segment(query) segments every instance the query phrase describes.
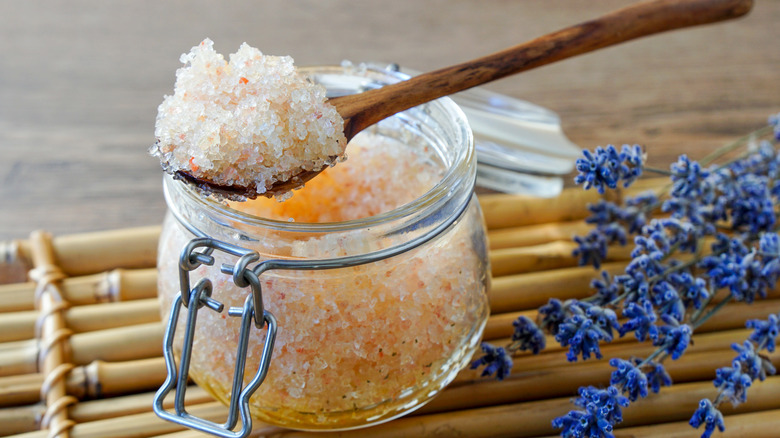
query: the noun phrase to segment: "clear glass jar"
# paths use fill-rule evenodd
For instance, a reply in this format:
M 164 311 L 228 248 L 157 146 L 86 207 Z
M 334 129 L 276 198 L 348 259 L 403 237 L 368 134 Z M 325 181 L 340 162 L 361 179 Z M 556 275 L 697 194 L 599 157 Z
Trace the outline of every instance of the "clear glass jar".
M 473 191 L 477 166 L 471 133 L 463 113 L 449 99 L 441 99 L 389 118 L 371 128 L 372 134 L 395 139 L 424 151 L 443 169 L 441 180 L 421 197 L 394 210 L 363 219 L 330 223 L 306 223 L 277 221 L 249 215 L 210 198 L 204 198 L 187 185 L 166 176 L 163 185 L 169 212 L 164 222 L 159 251 L 159 295 L 166 318 L 179 287 L 179 253 L 194 236 L 192 231 L 260 253 L 261 259 L 315 260 L 365 255 L 371 262 L 337 269 L 265 271 L 260 277 L 264 306 L 279 322 L 269 373 L 249 403 L 252 416 L 267 423 L 303 430 L 348 429 L 380 423 L 414 410 L 439 393 L 469 361 L 479 343 L 489 313 L 486 292 L 489 281 L 486 235 L 481 211 Z M 228 403 L 240 320 L 218 312 L 200 311 L 198 317 L 189 375 L 217 398 Z M 352 93 L 400 80 L 389 71 L 344 66 L 304 69 L 314 81 L 324 84 L 332 95 Z M 237 262 L 232 256 L 215 253 L 215 266 L 202 266 L 190 273 L 193 285 L 199 278 L 209 277 L 214 285 L 213 297 L 228 306 L 242 307 L 248 291 L 233 284 L 231 276 L 219 272 L 220 264 Z M 251 330 L 246 376 L 252 376 L 257 369 L 266 330 Z M 375 256 L 397 248 L 415 247 L 381 260 Z M 178 338 L 173 349 L 181 348 Z

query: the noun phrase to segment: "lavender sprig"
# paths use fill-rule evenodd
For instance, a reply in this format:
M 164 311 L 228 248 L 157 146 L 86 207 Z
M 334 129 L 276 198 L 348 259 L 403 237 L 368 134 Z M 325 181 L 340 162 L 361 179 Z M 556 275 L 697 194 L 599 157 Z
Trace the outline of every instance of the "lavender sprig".
M 710 437 L 716 425 L 722 432 L 725 428 L 722 417 L 717 408 L 723 401 L 730 401 L 734 406 L 746 402 L 748 390 L 756 380 L 763 381 L 769 375 L 773 375 L 777 372 L 768 357 L 759 353 L 765 349 L 769 352 L 774 352 L 778 329 L 777 325 L 780 315 L 770 314 L 767 320 L 747 320 L 746 327 L 755 329 L 751 336 L 741 344 L 733 344 L 732 348 L 737 354 L 730 367 L 723 367 L 718 369 L 713 384 L 718 390 L 718 395 L 714 402 L 704 398 L 700 403 L 700 408 L 694 414 L 690 421 L 691 426 L 697 428 L 702 424 L 706 424 L 702 437 Z M 710 420 L 707 422 L 705 415 L 709 415 Z
M 557 342 L 568 349 L 566 356 L 569 361 L 602 357 L 600 344 L 613 341 L 616 332 L 620 337 L 632 334 L 640 342 L 650 340 L 657 349 L 645 358 L 610 358 L 610 363 L 614 368 L 608 388 L 582 387 L 574 404 L 580 408 L 552 421 L 564 437 L 609 437 L 622 416 L 621 409 L 673 382 L 663 363 L 665 359 L 678 360 L 687 351 L 697 328 L 732 301 L 751 303 L 766 296 L 780 278 L 780 237 L 776 234 L 780 183 L 780 157 L 771 141 L 780 142 L 780 113 L 770 117 L 770 125 L 724 147 L 699 162 L 683 155 L 669 168 L 670 183 L 663 192 L 648 193 L 625 199 L 622 205 L 604 200 L 589 206 L 591 216 L 585 220 L 595 227 L 585 236 L 574 238 L 578 246 L 574 253 L 581 265 L 591 264 L 598 270 L 612 245 L 635 245 L 625 271 L 617 275 L 603 270 L 591 283 L 593 296 L 563 301 L 553 298 L 539 308 L 536 323 L 523 316 L 514 322 L 515 332 L 507 349 L 483 346 L 486 356 L 474 362 L 473 367 L 486 366 L 484 374 L 494 374 L 503 379 L 511 368 L 511 357 L 525 351 L 537 353 L 544 348 L 544 332 L 554 336 Z M 694 428 L 704 426 L 703 438 L 725 427 L 718 405 L 727 400 L 737 404 L 746 401 L 750 386 L 776 371 L 762 351 L 774 352 L 780 327 L 780 315 L 771 315 L 766 321 L 750 320 L 746 325 L 754 330 L 747 342 L 731 346 L 738 354 L 730 366 L 719 369 L 714 383 L 720 394 L 714 401 L 702 400 L 689 422 Z M 620 186 L 627 187 L 645 171 L 655 171 L 645 166 L 645 154 L 640 146 L 624 146 L 620 151 L 612 145 L 585 152 L 577 162 L 576 183 L 603 193 Z M 747 144 L 752 144 L 748 152 L 720 165 L 711 165 L 714 160 Z M 721 290 L 726 295 L 710 306 Z M 772 141 L 758 137 L 774 132 Z M 655 212 L 665 213 L 664 217 L 652 218 Z M 714 241 L 704 246 L 705 239 Z
M 496 347 L 491 344 L 486 342 L 481 342 L 481 348 L 485 354 L 471 363 L 471 369 L 475 369 L 481 366 L 485 366 L 481 377 L 489 376 L 495 374 L 498 380 L 503 380 L 511 371 L 513 363 L 511 358 L 503 347 Z
M 619 153 L 614 145 L 609 145 L 605 148 L 598 147 L 592 153 L 587 150 L 583 151 L 584 158 L 576 160 L 576 168 L 579 173 L 575 178 L 575 183 L 582 184 L 586 190 L 594 186 L 602 195 L 607 188 L 615 189 L 621 180 L 626 187 L 641 175 L 644 161 L 644 154 L 640 145 L 624 145 Z

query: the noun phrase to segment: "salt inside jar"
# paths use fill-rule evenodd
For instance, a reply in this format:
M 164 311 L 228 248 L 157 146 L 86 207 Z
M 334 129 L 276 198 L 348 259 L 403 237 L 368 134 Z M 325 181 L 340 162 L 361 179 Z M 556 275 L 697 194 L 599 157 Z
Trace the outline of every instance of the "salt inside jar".
M 488 316 L 487 290 L 489 272 L 484 223 L 474 191 L 476 161 L 470 129 L 460 109 L 448 99 L 440 99 L 386 119 L 357 136 L 347 149 L 348 160 L 320 175 L 283 204 L 264 199 L 246 203 L 228 203 L 204 196 L 191 186 L 165 175 L 164 190 L 169 211 L 164 223 L 159 250 L 159 297 L 166 317 L 179 290 L 180 252 L 191 239 L 204 236 L 258 253 L 259 261 L 282 260 L 317 266 L 319 261 L 345 260 L 348 264 L 332 269 L 307 268 L 266 270 L 259 276 L 264 309 L 275 316 L 279 326 L 267 375 L 248 403 L 252 416 L 268 423 L 302 430 L 331 430 L 357 428 L 387 421 L 416 409 L 440 392 L 467 363 L 477 348 Z M 200 310 L 195 328 L 189 376 L 225 404 L 230 399 L 240 321 L 224 312 Z M 391 72 L 360 67 L 346 66 L 301 69 L 311 80 L 324 86 L 331 96 L 352 93 L 401 80 Z M 221 264 L 236 264 L 236 257 L 216 251 L 214 266 L 203 265 L 189 273 L 193 284 L 204 277 L 213 281 L 213 297 L 228 306 L 241 308 L 249 292 L 219 270 Z M 266 328 L 250 330 L 244 384 L 256 373 L 266 337 Z M 179 320 L 173 350 L 180 351 L 184 326 Z

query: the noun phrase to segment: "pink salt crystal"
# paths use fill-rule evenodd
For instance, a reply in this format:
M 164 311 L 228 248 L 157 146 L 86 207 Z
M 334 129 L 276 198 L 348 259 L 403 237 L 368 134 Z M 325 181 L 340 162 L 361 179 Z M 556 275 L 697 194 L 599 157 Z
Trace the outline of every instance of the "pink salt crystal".
M 292 58 L 265 55 L 244 43 L 228 62 L 213 49 L 213 41 L 206 39 L 179 59 L 186 65 L 177 71 L 174 95 L 165 97 L 158 109 L 155 133 L 157 141 L 150 149 L 151 154 L 159 158 L 164 169 L 171 173 L 180 171 L 217 185 L 256 188 L 258 193 L 265 193 L 275 182 L 285 181 L 302 171 L 319 170 L 338 161 L 343 154 L 346 142 L 343 132 L 343 120 L 332 105 L 327 104 L 325 87 L 314 84 L 296 72 Z

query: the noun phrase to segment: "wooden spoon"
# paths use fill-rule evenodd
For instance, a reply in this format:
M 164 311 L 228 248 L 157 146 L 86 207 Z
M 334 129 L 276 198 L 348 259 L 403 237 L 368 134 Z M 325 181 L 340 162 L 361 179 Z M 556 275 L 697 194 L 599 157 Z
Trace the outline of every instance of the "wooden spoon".
M 345 121 L 344 132 L 348 140 L 364 129 L 392 115 L 426 102 L 511 75 L 578 55 L 645 36 L 676 29 L 717 22 L 742 16 L 749 12 L 753 5 L 753 0 L 651 0 L 637 3 L 592 20 L 575 25 L 493 54 L 470 61 L 413 77 L 408 80 L 357 94 L 333 98 L 329 100 Z M 205 189 L 232 198 L 240 197 L 273 196 L 301 186 L 320 172 L 304 171 L 291 179 L 275 184 L 273 188 L 265 193 L 258 194 L 254 188 L 215 185 L 186 174 L 180 176 Z

